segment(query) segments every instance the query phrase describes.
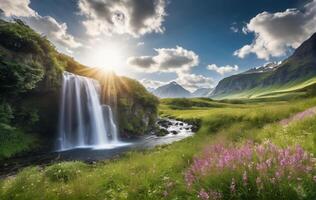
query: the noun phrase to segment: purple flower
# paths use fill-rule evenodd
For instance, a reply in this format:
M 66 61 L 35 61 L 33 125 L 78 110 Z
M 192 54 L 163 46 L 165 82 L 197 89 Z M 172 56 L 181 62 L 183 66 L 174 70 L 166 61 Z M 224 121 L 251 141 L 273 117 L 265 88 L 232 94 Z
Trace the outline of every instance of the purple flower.
M 198 196 L 200 199 L 204 200 L 208 200 L 210 198 L 208 193 L 202 188 L 199 193 Z

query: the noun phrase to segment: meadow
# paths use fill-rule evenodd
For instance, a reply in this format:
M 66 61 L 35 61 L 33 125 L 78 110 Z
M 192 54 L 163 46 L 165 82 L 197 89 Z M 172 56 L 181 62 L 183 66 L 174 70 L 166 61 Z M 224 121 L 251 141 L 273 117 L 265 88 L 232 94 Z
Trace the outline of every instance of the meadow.
M 159 116 L 179 119 L 197 124 L 201 127 L 193 137 L 165 146 L 161 146 L 151 150 L 129 152 L 118 158 L 93 164 L 86 164 L 78 161 L 57 163 L 46 167 L 33 166 L 23 169 L 16 175 L 0 180 L 0 199 L 71 199 L 75 200 L 84 199 L 216 199 L 316 199 L 316 174 L 314 153 L 316 153 L 316 116 L 297 121 L 284 126 L 279 121 L 306 109 L 316 106 L 316 98 L 309 97 L 289 100 L 275 99 L 214 101 L 210 99 L 165 99 L 160 101 Z

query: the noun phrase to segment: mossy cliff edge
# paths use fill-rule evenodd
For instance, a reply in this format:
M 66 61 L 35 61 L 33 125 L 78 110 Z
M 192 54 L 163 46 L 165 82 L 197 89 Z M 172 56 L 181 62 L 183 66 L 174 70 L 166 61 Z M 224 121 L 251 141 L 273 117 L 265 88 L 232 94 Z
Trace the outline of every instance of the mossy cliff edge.
M 158 99 L 152 95 L 138 82 L 130 78 L 118 76 L 112 73 L 103 71 L 102 69 L 92 68 L 82 65 L 69 56 L 59 53 L 55 48 L 45 37 L 38 34 L 29 27 L 19 20 L 12 22 L 7 22 L 0 19 L 0 139 L 0 159 L 7 158 L 22 152 L 33 150 L 37 148 L 43 149 L 42 147 L 52 148 L 54 144 L 57 130 L 60 93 L 60 89 L 62 82 L 62 75 L 65 70 L 76 74 L 93 78 L 99 81 L 102 87 L 102 99 L 104 103 L 108 103 L 116 108 L 116 116 L 118 120 L 120 132 L 122 136 L 132 136 L 145 134 L 154 127 L 157 115 Z

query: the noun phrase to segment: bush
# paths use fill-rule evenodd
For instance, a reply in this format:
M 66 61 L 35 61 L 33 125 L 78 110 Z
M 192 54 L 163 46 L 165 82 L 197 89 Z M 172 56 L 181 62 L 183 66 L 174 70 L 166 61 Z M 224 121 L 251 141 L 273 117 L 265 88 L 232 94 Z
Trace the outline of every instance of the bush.
M 0 123 L 0 160 L 6 158 L 10 157 L 20 152 L 29 150 L 32 148 L 34 148 L 33 144 L 35 143 L 35 139 L 32 136 L 24 134 L 20 129 L 11 126 L 6 124 Z
M 84 163 L 75 161 L 77 162 L 65 162 L 56 164 L 51 166 L 46 169 L 45 174 L 51 181 L 56 182 L 67 182 L 73 180 L 79 176 L 86 167 L 86 166 Z

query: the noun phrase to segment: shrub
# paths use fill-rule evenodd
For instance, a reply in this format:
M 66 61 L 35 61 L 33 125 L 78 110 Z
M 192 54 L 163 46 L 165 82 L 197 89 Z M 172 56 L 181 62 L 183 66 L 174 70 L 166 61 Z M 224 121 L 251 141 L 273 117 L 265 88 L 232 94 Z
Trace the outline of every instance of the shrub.
M 51 181 L 58 182 L 67 182 L 73 180 L 81 174 L 82 172 L 86 167 L 86 166 L 84 163 L 75 161 L 77 162 L 66 162 L 60 163 L 50 166 L 46 169 L 45 174 Z
M 27 135 L 23 133 L 20 129 L 13 127 L 7 124 L 0 123 L 0 160 L 6 158 L 7 158 L 23 151 L 31 150 L 29 149 L 34 148 L 35 139 L 31 135 Z
M 299 146 L 293 149 L 287 148 L 280 148 L 269 142 L 260 145 L 249 142 L 239 147 L 226 147 L 220 144 L 211 146 L 205 149 L 201 156 L 195 158 L 192 164 L 187 170 L 185 174 L 186 183 L 189 189 L 195 191 L 200 199 L 315 199 L 316 195 L 316 181 L 315 158 L 310 154 L 306 152 Z

